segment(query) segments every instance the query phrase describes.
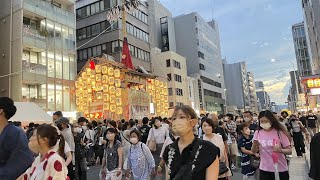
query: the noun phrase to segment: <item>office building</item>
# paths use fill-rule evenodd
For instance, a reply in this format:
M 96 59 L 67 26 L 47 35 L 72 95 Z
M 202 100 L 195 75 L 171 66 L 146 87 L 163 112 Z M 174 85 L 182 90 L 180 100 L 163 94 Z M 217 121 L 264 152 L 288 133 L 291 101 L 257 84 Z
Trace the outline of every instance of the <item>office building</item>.
M 257 87 L 256 91 L 258 102 L 259 100 L 258 104 L 260 104 L 260 111 L 266 110 L 270 110 L 271 106 L 271 102 L 269 94 L 264 90 L 264 85 L 262 81 L 258 81 L 254 83 L 257 85 L 260 85 L 258 86 Z
M 172 51 L 161 52 L 161 50 L 157 48 L 152 49 L 152 53 L 154 57 L 158 63 L 152 63 L 153 74 L 166 80 L 167 80 L 168 91 L 168 95 L 169 107 L 173 108 L 172 107 L 184 105 L 190 105 L 188 93 L 188 84 L 186 64 L 186 59 L 178 54 Z
M 265 90 L 264 89 L 264 85 L 263 81 L 255 81 L 256 92 L 257 91 Z
M 311 66 L 309 52 L 307 44 L 307 40 L 305 31 L 304 24 L 303 22 L 299 23 L 298 23 L 292 26 L 292 32 L 295 50 L 298 72 L 297 72 L 300 77 L 308 76 L 312 75 L 312 71 Z
M 225 96 L 225 90 L 223 68 L 222 64 L 220 42 L 218 24 L 213 20 L 207 23 L 198 13 L 195 12 L 186 14 L 174 17 L 175 32 L 176 45 L 177 53 L 187 58 L 187 72 L 189 77 L 197 78 L 199 92 L 200 108 L 202 111 L 222 113 L 224 112 Z
M 253 73 L 249 72 L 247 73 L 248 89 L 249 102 L 250 110 L 251 110 L 255 112 L 259 111 L 258 110 L 257 97 L 256 93 L 256 89 L 255 84 L 254 77 Z
M 239 63 L 228 64 L 224 64 L 224 75 L 226 88 L 226 92 L 227 98 L 226 97 L 227 105 L 230 106 L 236 106 L 238 110 L 242 110 L 243 111 L 248 110 L 252 110 L 250 105 L 249 84 L 248 86 L 249 81 L 247 76 L 248 76 L 246 68 L 246 63 L 244 62 L 237 62 Z M 253 77 L 251 77 L 250 82 L 253 81 Z M 252 87 L 252 91 L 254 90 Z
M 54 111 L 58 110 L 65 111 L 75 111 L 75 93 L 74 80 L 76 75 L 75 46 L 75 13 L 74 0 L 53 0 L 49 1 L 39 0 L 17 0 L 15 1 L 3 0 L 0 7 L 0 21 L 1 19 L 0 34 L 1 39 L 0 50 L 2 55 L 1 59 L 0 74 L 0 88 L 1 86 L 0 96 L 8 96 L 19 102 L 23 101 L 34 102 L 46 111 Z
M 90 57 L 99 57 L 103 54 L 112 55 L 117 62 L 120 62 L 122 58 L 122 43 L 123 39 L 122 28 L 122 21 L 120 18 L 118 21 L 110 23 L 107 19 L 108 10 L 112 7 L 121 5 L 122 1 L 116 0 L 102 0 L 98 1 L 86 0 L 76 1 L 77 32 L 77 46 L 81 48 L 78 49 L 77 64 L 77 69 L 79 72 Z M 151 69 L 151 65 L 149 37 L 149 22 L 147 5 L 143 2 L 139 5 L 139 9 L 126 14 L 126 21 L 127 37 L 134 67 L 141 66 L 149 72 Z M 102 34 L 99 37 L 93 40 L 98 34 Z
M 310 61 L 313 74 L 319 74 L 320 72 L 320 20 L 320 1 L 318 0 L 302 0 L 302 5 L 304 12 L 304 24 L 306 35 L 307 43 L 309 50 Z

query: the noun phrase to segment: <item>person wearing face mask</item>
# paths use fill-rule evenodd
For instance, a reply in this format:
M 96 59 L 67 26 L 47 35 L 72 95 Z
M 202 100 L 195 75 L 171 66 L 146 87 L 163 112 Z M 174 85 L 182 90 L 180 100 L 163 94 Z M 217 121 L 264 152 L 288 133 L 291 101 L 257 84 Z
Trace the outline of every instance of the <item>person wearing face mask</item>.
M 40 155 L 36 158 L 31 166 L 22 176 L 24 180 L 36 180 L 53 179 L 57 179 L 62 180 L 69 179 L 67 175 L 68 174 L 68 170 L 66 166 L 63 158 L 58 154 L 54 148 L 59 139 L 63 147 L 64 145 L 64 139 L 60 136 L 59 136 L 56 128 L 52 126 L 47 124 L 43 124 L 38 127 L 34 132 L 32 137 L 30 138 L 29 145 L 30 150 L 36 154 Z
M 219 148 L 210 142 L 200 139 L 194 136 L 193 129 L 197 122 L 197 116 L 194 110 L 190 106 L 184 105 L 175 108 L 172 118 L 173 119 L 172 126 L 172 130 L 180 137 L 173 143 L 167 146 L 163 154 L 163 158 L 166 164 L 168 170 L 167 173 L 168 180 L 217 180 L 219 172 L 219 158 L 220 152 Z
M 161 161 L 160 154 L 165 141 L 166 137 L 169 137 L 169 130 L 166 128 L 161 126 L 161 122 L 159 118 L 157 116 L 154 120 L 154 127 L 150 129 L 147 140 L 147 144 L 151 142 L 149 141 L 155 141 L 156 145 L 156 151 L 152 152 L 152 154 L 154 158 L 156 164 L 158 165 L 160 162 Z M 162 177 L 156 176 L 155 176 L 151 178 L 158 179 L 164 179 L 165 177 L 165 173 L 163 169 L 162 173 Z
M 85 134 L 84 134 L 81 126 L 75 123 L 73 131 L 74 132 L 75 148 L 75 173 L 76 179 L 81 180 L 87 180 L 87 170 L 86 155 L 86 151 L 87 153 L 85 146 L 86 146 L 85 142 L 87 141 L 86 138 Z
M 305 153 L 305 147 L 303 133 L 302 133 L 303 131 L 306 135 L 307 142 L 309 142 L 309 134 L 303 125 L 294 114 L 290 118 L 290 123 L 289 123 L 292 129 L 292 135 L 297 156 L 299 157 L 303 157 L 303 153 Z
M 253 153 L 251 150 L 252 146 L 252 142 L 253 136 L 250 131 L 249 126 L 247 123 L 243 123 L 239 126 L 239 130 L 241 133 L 240 137 L 238 140 L 238 146 L 240 150 L 241 160 L 241 172 L 243 175 L 243 180 L 253 180 L 257 179 L 253 176 L 256 174 L 256 169 L 250 164 L 251 156 L 254 156 L 258 158 L 260 157 L 258 153 Z
M 87 131 L 87 121 L 89 120 L 85 119 L 87 118 L 81 117 L 78 119 L 78 123 L 81 127 L 84 133 Z
M 121 180 L 122 176 L 123 156 L 123 150 L 121 146 L 121 142 L 115 139 L 117 131 L 113 128 L 108 128 L 106 132 L 107 134 L 107 143 L 105 148 L 104 155 L 102 162 L 101 171 L 101 175 L 107 180 L 111 179 L 112 180 Z
M 133 176 L 133 180 L 146 180 L 150 178 L 151 174 L 155 172 L 155 162 L 153 157 L 148 147 L 143 143 L 138 140 L 141 138 L 141 134 L 139 130 L 135 129 L 130 132 L 130 140 L 131 144 L 128 156 L 127 168 L 126 173 L 126 178 L 130 178 L 131 173 Z
M 74 150 L 75 152 L 75 147 L 74 138 L 72 133 L 71 126 L 69 124 L 69 119 L 65 118 L 66 117 L 61 117 L 57 122 L 56 120 L 56 124 L 58 128 L 61 132 L 61 134 L 65 140 L 68 144 L 73 154 Z
M 224 142 L 221 135 L 220 135 L 213 133 L 215 128 L 215 126 L 213 120 L 208 118 L 205 118 L 202 122 L 201 126 L 205 134 L 204 133 L 203 139 L 212 143 L 219 148 L 220 152 L 220 157 L 219 159 L 221 164 L 221 162 L 225 163 L 226 167 L 229 167 L 228 157 L 227 153 L 225 149 Z M 219 175 L 219 180 L 225 180 L 229 179 L 232 175 L 231 171 L 229 169 L 228 171 L 224 173 Z
M 259 125 L 255 123 L 254 124 L 253 113 L 250 111 L 246 111 L 243 113 L 244 121 L 245 122 L 249 124 L 249 128 L 251 132 L 251 134 L 255 134 L 254 133 L 259 127 Z
M 16 108 L 13 101 L 7 97 L 0 97 L 0 180 L 16 179 L 18 177 L 32 164 L 33 158 L 32 152 L 28 149 L 28 140 L 26 135 L 23 130 L 14 126 L 13 124 L 8 122 L 9 119 L 15 115 L 17 109 Z
M 278 165 L 278 169 L 280 180 L 289 180 L 288 165 L 285 155 L 291 155 L 292 153 L 291 144 L 289 139 L 290 135 L 287 131 L 285 127 L 280 123 L 271 111 L 266 110 L 259 113 L 260 128 L 255 132 L 253 139 L 252 153 L 258 153 L 259 151 L 261 161 L 260 162 L 259 171 L 260 169 L 260 180 L 275 180 L 275 169 L 274 164 L 277 163 Z

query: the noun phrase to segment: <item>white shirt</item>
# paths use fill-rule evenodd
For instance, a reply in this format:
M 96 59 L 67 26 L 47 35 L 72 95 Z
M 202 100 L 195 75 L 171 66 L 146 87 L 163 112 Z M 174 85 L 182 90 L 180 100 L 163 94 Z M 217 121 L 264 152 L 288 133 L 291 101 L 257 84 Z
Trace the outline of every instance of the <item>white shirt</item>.
M 95 143 L 95 131 L 94 130 L 90 130 L 90 129 L 86 131 L 85 134 L 85 135 L 87 139 L 92 141 L 92 147 Z
M 164 127 L 168 129 L 168 131 L 170 127 L 169 126 L 167 123 L 162 123 L 162 127 Z
M 161 127 L 157 129 L 153 128 L 150 129 L 147 141 L 152 140 L 150 139 L 155 139 L 156 143 L 157 144 L 161 144 L 165 142 L 166 137 L 169 137 L 169 131 L 168 129 L 164 127 Z

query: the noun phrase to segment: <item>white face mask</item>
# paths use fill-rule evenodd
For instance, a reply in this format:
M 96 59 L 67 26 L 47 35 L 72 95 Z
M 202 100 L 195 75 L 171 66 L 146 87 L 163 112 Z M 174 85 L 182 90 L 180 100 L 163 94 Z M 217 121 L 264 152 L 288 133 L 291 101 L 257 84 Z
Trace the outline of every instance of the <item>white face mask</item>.
M 87 126 L 82 126 L 83 131 L 86 131 L 87 130 Z
M 224 120 L 227 121 L 230 119 L 227 117 L 225 117 Z
M 269 123 L 261 123 L 260 126 L 265 130 L 267 130 L 271 128 L 271 124 Z
M 245 123 L 246 122 L 248 122 L 252 119 L 248 118 L 244 118 Z
M 138 143 L 138 139 L 136 138 L 130 138 L 130 142 L 133 144 L 137 144 Z
M 257 121 L 258 119 L 257 115 L 256 117 L 255 115 L 253 118 L 254 121 Z

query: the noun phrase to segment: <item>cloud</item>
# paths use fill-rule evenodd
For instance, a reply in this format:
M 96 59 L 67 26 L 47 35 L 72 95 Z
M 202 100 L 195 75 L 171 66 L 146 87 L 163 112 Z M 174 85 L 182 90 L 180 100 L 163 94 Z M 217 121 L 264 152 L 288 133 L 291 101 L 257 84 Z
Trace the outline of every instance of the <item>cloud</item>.
M 265 86 L 265 90 L 267 91 L 271 98 L 271 101 L 275 101 L 278 104 L 283 104 L 285 103 L 288 92 L 288 87 L 290 84 L 290 76 L 288 75 L 286 76 L 285 76 L 281 79 L 275 79 L 264 81 Z
M 252 45 L 257 45 L 259 43 L 257 42 L 251 42 Z
M 259 46 L 260 48 L 269 46 L 269 43 L 267 42 L 265 42 Z

